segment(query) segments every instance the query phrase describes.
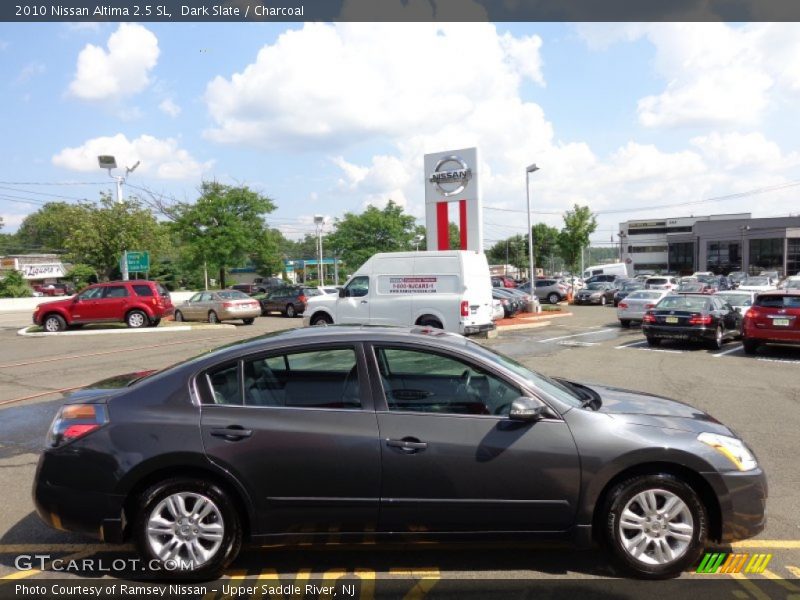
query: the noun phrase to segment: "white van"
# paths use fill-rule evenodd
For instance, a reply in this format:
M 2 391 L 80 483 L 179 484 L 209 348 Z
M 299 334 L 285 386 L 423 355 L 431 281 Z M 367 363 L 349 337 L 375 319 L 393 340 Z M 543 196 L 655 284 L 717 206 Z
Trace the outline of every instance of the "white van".
M 621 278 L 626 278 L 630 276 L 627 263 L 613 263 L 611 264 L 606 264 L 591 266 L 584 270 L 584 279 L 586 279 L 598 275 L 615 275 Z
M 338 295 L 323 295 L 309 299 L 303 316 L 305 326 L 328 324 L 361 324 L 402 326 L 425 325 L 467 335 L 491 330 L 495 328 L 492 318 L 492 289 L 486 256 L 478 251 L 437 251 L 380 253 L 373 256 L 353 274 Z

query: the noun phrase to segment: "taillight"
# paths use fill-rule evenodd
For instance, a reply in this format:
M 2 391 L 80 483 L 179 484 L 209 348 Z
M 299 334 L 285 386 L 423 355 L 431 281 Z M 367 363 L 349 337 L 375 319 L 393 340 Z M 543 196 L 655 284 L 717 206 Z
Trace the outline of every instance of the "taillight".
M 712 319 L 711 315 L 694 315 L 690 318 L 689 323 L 691 325 L 709 325 L 712 323 Z
M 222 306 L 224 307 L 222 308 L 231 308 L 237 305 L 233 302 L 223 302 Z
M 754 318 L 758 315 L 758 311 L 755 307 L 751 307 L 753 308 L 748 309 L 744 316 L 746 318 Z
M 469 302 L 467 301 L 462 301 L 460 305 L 460 312 L 461 316 L 469 316 Z
M 299 297 L 298 295 L 297 301 L 300 303 L 306 303 L 307 299 L 308 298 L 304 295 L 300 295 Z
M 628 308 L 628 307 L 627 303 L 623 302 L 620 302 L 618 305 L 618 307 L 624 309 Z
M 57 447 L 82 437 L 100 428 L 108 422 L 108 418 L 106 406 L 101 404 L 74 404 L 63 406 L 54 419 L 47 436 L 46 444 L 50 447 Z
M 654 323 L 656 322 L 656 318 L 653 314 L 649 313 L 646 313 L 643 318 L 643 322 L 646 323 Z
M 645 305 L 646 310 L 647 309 L 651 309 L 655 307 L 655 304 L 651 303 L 649 303 Z

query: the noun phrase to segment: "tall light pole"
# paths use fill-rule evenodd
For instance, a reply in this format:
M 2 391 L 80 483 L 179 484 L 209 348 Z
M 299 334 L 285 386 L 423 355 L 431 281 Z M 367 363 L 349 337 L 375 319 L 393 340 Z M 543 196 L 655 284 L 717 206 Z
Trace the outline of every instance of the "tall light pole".
M 322 259 L 323 254 L 322 245 L 322 229 L 324 222 L 324 215 L 314 215 L 314 222 L 316 226 L 318 239 L 317 243 L 318 251 L 318 273 L 319 285 L 324 285 L 324 275 Z
M 535 164 L 530 164 L 526 169 L 526 188 L 527 210 L 528 235 L 529 253 L 529 259 L 530 275 L 529 279 L 531 292 L 531 298 L 535 299 L 535 265 L 534 258 L 533 235 L 531 219 L 531 210 L 529 184 L 529 175 L 540 168 Z
M 111 170 L 117 168 L 117 164 L 114 155 L 100 155 L 97 160 L 101 169 L 107 169 L 109 176 L 116 181 L 116 200 L 118 204 L 122 204 L 123 200 L 123 193 L 122 186 L 125 182 L 127 178 L 139 165 L 141 161 L 137 161 L 132 167 L 126 167 L 125 175 L 112 175 Z M 122 277 L 125 281 L 129 280 L 129 275 L 127 261 L 127 250 L 123 250 L 123 253 L 121 265 Z

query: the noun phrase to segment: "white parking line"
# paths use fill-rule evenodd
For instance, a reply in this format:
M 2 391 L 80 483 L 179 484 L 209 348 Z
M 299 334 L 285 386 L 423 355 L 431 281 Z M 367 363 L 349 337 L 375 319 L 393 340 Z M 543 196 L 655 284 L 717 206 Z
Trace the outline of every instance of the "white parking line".
M 644 340 L 642 341 L 638 341 L 636 342 L 623 344 L 615 347 L 615 349 L 620 349 L 633 348 L 646 351 L 666 353 L 674 353 L 681 354 L 685 352 L 681 350 L 676 350 L 656 348 L 646 346 L 647 342 Z
M 543 343 L 563 339 L 582 336 L 586 335 L 590 335 L 608 332 L 615 331 L 615 329 L 607 328 L 609 329 L 605 329 L 596 331 L 590 331 L 582 333 L 555 337 L 542 340 L 538 340 L 539 343 Z
M 727 355 L 742 349 L 742 348 L 741 344 L 730 349 L 712 355 L 716 358 L 722 356 Z
M 639 340 L 641 341 L 629 342 L 616 346 L 615 349 L 621 349 L 634 347 L 639 346 L 646 344 L 646 340 Z

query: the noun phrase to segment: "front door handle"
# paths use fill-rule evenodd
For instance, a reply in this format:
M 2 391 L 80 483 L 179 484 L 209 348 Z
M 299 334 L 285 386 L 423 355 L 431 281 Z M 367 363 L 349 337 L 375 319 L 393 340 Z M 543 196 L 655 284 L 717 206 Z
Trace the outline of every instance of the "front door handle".
M 386 445 L 393 448 L 397 448 L 405 453 L 412 454 L 427 449 L 427 443 L 419 441 L 418 439 L 411 437 L 407 437 L 402 439 L 386 439 Z
M 362 304 L 366 304 L 369 302 L 366 300 L 361 300 L 360 304 L 361 303 Z
M 239 441 L 252 436 L 252 430 L 242 428 L 241 426 L 234 426 L 236 425 L 225 428 L 210 429 L 210 435 L 216 437 L 220 437 L 230 441 Z

